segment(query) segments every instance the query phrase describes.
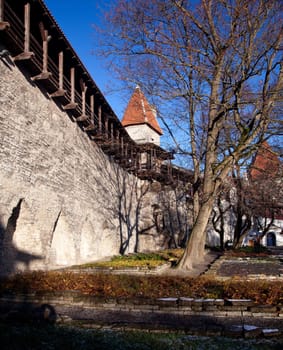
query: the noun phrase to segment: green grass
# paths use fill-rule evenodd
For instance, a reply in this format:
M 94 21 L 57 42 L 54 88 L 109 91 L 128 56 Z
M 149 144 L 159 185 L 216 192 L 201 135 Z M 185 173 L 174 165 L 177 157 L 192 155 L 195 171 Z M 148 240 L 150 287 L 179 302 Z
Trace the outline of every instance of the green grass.
M 114 269 L 131 268 L 146 268 L 151 269 L 162 265 L 166 263 L 173 263 L 177 261 L 181 256 L 184 250 L 180 249 L 172 249 L 158 252 L 150 253 L 140 253 L 125 255 L 118 255 L 113 257 L 108 261 L 102 261 L 73 266 L 73 268 L 83 269 L 88 268 L 110 268 Z

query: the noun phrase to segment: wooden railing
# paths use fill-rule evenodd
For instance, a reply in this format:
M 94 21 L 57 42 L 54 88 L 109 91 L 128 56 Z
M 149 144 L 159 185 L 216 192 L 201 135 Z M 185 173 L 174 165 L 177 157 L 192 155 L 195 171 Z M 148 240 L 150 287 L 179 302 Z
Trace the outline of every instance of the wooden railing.
M 129 136 L 99 90 L 49 12 L 42 1 L 32 2 L 21 0 L 0 0 L 0 31 L 4 33 L 6 44 L 16 64 L 24 65 L 30 73 L 31 81 L 44 87 L 51 98 L 55 99 L 62 107 L 80 126 L 86 133 L 90 139 L 100 146 L 105 153 L 127 171 L 133 173 L 143 179 L 154 180 L 171 183 L 173 179 L 170 161 L 173 156 L 154 144 L 142 145 L 136 144 Z M 60 48 L 51 50 L 48 46 L 52 40 L 53 47 Z M 33 9 L 33 5 L 40 8 Z

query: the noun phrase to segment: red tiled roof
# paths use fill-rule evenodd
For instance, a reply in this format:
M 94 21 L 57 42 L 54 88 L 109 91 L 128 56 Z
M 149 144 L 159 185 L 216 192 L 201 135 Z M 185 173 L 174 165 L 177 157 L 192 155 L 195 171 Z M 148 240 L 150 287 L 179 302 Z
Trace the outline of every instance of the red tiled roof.
M 122 122 L 121 120 L 123 126 L 146 124 L 148 125 L 159 134 L 162 135 L 163 133 L 158 123 L 153 109 L 148 102 L 146 98 L 138 86 L 136 88 L 129 102 L 123 117 Z
M 259 149 L 255 157 L 250 169 L 250 175 L 253 180 L 263 176 L 271 176 L 276 175 L 279 169 L 280 165 L 280 161 L 278 157 L 269 144 L 265 141 Z

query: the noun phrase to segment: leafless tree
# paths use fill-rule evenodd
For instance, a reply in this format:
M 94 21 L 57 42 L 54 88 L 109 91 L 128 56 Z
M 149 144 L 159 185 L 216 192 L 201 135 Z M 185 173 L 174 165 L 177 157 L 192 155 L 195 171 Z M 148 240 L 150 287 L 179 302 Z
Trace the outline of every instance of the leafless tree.
M 280 0 L 201 0 L 197 1 L 181 0 L 116 0 L 106 19 L 108 24 L 107 35 L 103 37 L 103 52 L 107 55 L 111 65 L 124 81 L 138 83 L 152 99 L 163 117 L 165 124 L 170 125 L 170 117 L 181 115 L 183 119 L 176 119 L 180 126 L 187 128 L 189 136 L 184 146 L 178 139 L 178 131 L 170 130 L 177 147 L 186 149 L 192 160 L 194 171 L 194 224 L 185 251 L 178 268 L 189 269 L 203 260 L 205 255 L 206 227 L 221 186 L 234 164 L 245 158 L 250 157 L 257 149 L 273 126 L 282 125 L 282 120 L 273 107 L 282 96 L 283 78 L 282 47 L 283 34 L 282 30 L 283 4 Z

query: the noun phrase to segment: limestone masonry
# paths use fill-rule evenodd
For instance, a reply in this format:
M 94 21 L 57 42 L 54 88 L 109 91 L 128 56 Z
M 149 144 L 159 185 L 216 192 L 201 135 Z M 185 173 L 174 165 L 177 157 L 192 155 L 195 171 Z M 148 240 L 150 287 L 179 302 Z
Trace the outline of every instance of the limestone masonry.
M 168 191 L 168 187 L 130 170 L 137 156 L 146 156 L 146 165 L 139 164 L 139 170 L 147 171 L 148 159 L 152 162 L 157 153 L 163 162 L 168 154 L 157 146 L 146 146 L 141 153 L 119 123 L 94 83 L 89 88 L 90 94 L 86 95 L 86 85 L 81 80 L 79 85 L 75 79 L 74 68 L 70 66 L 74 54 L 71 49 L 67 50 L 71 55 L 63 69 L 62 52 L 59 52 L 59 68 L 52 73 L 46 71 L 50 63 L 49 55 L 58 56 L 58 52 L 47 52 L 47 41 L 40 31 L 46 34 L 49 25 L 57 30 L 52 39 L 60 34 L 50 14 L 46 17 L 46 9 L 43 2 L 7 1 L 0 0 L 0 198 L 0 274 L 6 274 L 20 270 L 49 269 L 92 261 L 120 253 L 158 249 L 167 245 L 171 232 L 180 233 L 184 218 L 180 211 L 175 218 L 179 202 L 184 204 L 184 198 L 179 197 L 177 189 Z M 104 148 L 97 141 L 98 135 L 88 133 L 102 127 L 106 130 Z M 32 39 L 43 40 L 43 51 L 32 55 L 38 44 L 29 41 L 29 27 L 34 33 Z M 112 139 L 111 147 L 118 144 L 119 152 L 110 154 L 108 137 Z M 38 55 L 42 55 L 43 65 L 42 73 L 38 69 L 41 65 Z M 30 16 L 30 6 L 39 6 L 32 13 L 35 18 Z M 59 90 L 55 90 L 55 77 L 59 78 Z M 131 153 L 127 153 L 126 142 L 131 146 Z M 15 28 L 19 31 L 19 36 L 13 35 Z M 169 193 L 165 200 L 163 188 Z M 90 118 L 85 116 L 90 107 Z M 82 89 L 78 98 L 78 85 Z M 13 17 L 16 11 L 20 17 Z M 66 84 L 66 75 L 70 81 Z M 118 161 L 121 152 L 123 158 Z M 63 100 L 57 100 L 61 95 Z

